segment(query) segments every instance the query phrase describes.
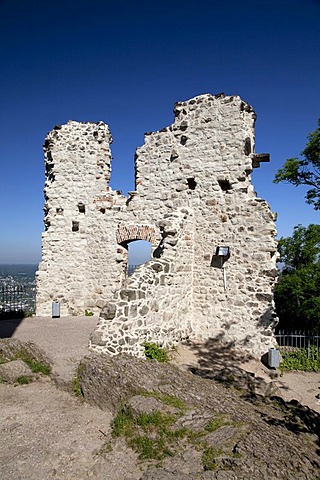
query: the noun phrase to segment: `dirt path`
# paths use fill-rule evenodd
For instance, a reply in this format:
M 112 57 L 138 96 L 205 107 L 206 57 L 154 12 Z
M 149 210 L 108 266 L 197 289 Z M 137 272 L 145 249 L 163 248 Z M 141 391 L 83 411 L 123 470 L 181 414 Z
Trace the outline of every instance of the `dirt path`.
M 35 479 L 81 479 L 86 478 L 99 460 L 99 456 L 95 454 L 103 445 L 104 436 L 100 431 L 109 432 L 111 415 L 81 403 L 67 393 L 57 389 L 48 379 L 40 383 L 36 382 L 24 386 L 0 385 L 1 410 L 0 421 L 0 454 L 1 476 L 2 480 Z

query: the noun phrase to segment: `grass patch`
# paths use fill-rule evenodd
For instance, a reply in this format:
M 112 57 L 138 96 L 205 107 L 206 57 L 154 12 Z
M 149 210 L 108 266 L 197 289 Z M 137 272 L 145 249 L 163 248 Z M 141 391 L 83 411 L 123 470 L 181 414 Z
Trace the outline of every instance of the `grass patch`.
M 223 425 L 226 424 L 221 416 L 218 416 L 210 421 L 204 428 L 207 432 L 213 432 L 215 431 Z
M 175 415 L 169 415 L 163 414 L 159 411 L 155 411 L 150 413 L 143 412 L 135 417 L 130 407 L 122 407 L 118 412 L 112 424 L 112 435 L 115 437 L 123 435 L 126 439 L 128 445 L 138 453 L 140 459 L 144 459 L 162 460 L 164 457 L 173 455 L 174 453 L 170 446 L 174 441 L 186 434 L 186 431 L 182 429 L 179 431 L 170 430 L 177 418 Z
M 164 429 L 168 427 L 174 423 L 177 417 L 173 415 L 164 415 L 159 411 L 155 411 L 150 413 L 143 412 L 137 417 L 136 421 L 139 426 L 144 430 L 155 430 L 153 429 L 158 428 Z
M 51 366 L 42 362 L 41 362 L 23 354 L 22 354 L 17 357 L 19 358 L 25 362 L 29 367 L 33 373 L 41 373 L 45 375 L 49 375 L 51 372 Z
M 17 380 L 16 380 L 19 385 L 25 385 L 31 383 L 33 380 L 34 379 L 30 376 L 28 376 L 22 375 L 18 377 Z
M 116 437 L 123 435 L 127 438 L 128 437 L 132 436 L 134 432 L 135 420 L 131 407 L 123 407 L 119 409 L 119 410 L 116 416 L 113 421 L 112 426 L 112 435 Z
M 320 371 L 320 349 L 315 346 L 310 347 L 305 349 L 285 350 L 281 349 L 282 362 L 280 364 L 280 370 L 282 376 L 285 371 L 297 370 L 296 371 L 316 372 Z
M 73 392 L 76 397 L 83 397 L 83 393 L 81 388 L 78 376 L 76 375 L 73 379 L 72 388 Z
M 216 470 L 218 463 L 217 464 L 218 457 L 224 452 L 220 449 L 216 449 L 212 447 L 208 446 L 207 445 L 204 449 L 202 456 L 202 462 L 204 470 L 209 471 Z
M 139 435 L 130 439 L 128 443 L 139 455 L 139 458 L 147 460 L 148 459 L 161 460 L 167 456 L 173 456 L 174 452 L 169 448 L 165 438 L 162 436 L 157 437 L 154 439 L 144 435 Z
M 202 462 L 204 470 L 213 470 L 217 468 L 217 463 L 223 451 L 212 447 L 202 440 L 205 435 L 216 430 L 222 426 L 227 424 L 224 415 L 219 415 L 214 418 L 200 431 L 194 431 L 187 427 L 175 428 L 175 423 L 183 415 L 184 411 L 179 412 L 175 414 L 165 414 L 157 410 L 150 413 L 143 412 L 137 415 L 135 415 L 131 407 L 123 406 L 119 410 L 112 424 L 112 437 L 124 436 L 128 445 L 137 452 L 141 460 L 151 460 L 162 461 L 165 457 L 172 456 L 181 452 L 182 445 L 190 445 L 202 452 Z M 185 408 L 183 402 L 180 403 L 168 396 L 167 401 Z M 153 396 L 163 401 L 163 395 L 150 393 L 145 396 Z

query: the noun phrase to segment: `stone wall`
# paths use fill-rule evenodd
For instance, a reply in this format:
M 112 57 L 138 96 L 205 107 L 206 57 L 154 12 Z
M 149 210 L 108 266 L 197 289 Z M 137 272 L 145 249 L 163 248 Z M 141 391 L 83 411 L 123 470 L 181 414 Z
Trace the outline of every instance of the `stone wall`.
M 100 321 L 90 343 L 91 349 L 115 354 L 124 351 L 143 356 L 143 344 L 146 340 L 168 345 L 189 337 L 206 339 L 212 337 L 233 342 L 255 354 L 264 353 L 274 342 L 272 333 L 275 322 L 272 289 L 276 275 L 276 252 L 274 216 L 266 202 L 257 197 L 252 185 L 250 175 L 253 169 L 269 159 L 268 154 L 255 154 L 254 124 L 256 116 L 251 107 L 237 96 L 213 95 L 206 94 L 175 105 L 175 121 L 171 126 L 145 136 L 145 144 L 135 152 L 136 190 L 127 198 L 109 188 L 111 167 L 110 134 L 106 125 L 71 122 L 50 132 L 45 143 L 45 154 L 47 167 L 45 221 L 47 227 L 43 237 L 43 258 L 38 272 L 37 295 L 37 315 L 50 315 L 52 300 L 61 302 L 61 314 L 83 314 L 86 309 L 100 314 Z M 153 259 L 127 279 L 127 243 L 140 238 L 152 242 Z M 217 245 L 229 246 L 230 256 L 222 260 L 216 254 Z

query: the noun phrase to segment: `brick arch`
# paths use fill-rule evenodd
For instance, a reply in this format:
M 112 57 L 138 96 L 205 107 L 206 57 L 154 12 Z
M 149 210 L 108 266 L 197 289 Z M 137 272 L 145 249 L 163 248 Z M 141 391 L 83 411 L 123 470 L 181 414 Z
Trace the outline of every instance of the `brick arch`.
M 121 243 L 137 240 L 145 240 L 155 245 L 157 237 L 155 227 L 148 225 L 120 225 L 116 233 L 116 239 L 118 244 L 123 244 Z

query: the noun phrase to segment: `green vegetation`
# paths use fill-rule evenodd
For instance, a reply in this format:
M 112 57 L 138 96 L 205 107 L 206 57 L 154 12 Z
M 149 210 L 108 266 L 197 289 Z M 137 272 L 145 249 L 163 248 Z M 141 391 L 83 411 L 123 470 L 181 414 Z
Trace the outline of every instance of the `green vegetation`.
M 75 396 L 79 397 L 83 397 L 83 392 L 82 392 L 78 376 L 76 375 L 73 379 L 72 389 Z
M 157 410 L 150 413 L 143 412 L 139 414 L 135 415 L 131 408 L 126 406 L 120 408 L 112 424 L 112 437 L 124 436 L 128 445 L 137 452 L 141 460 L 153 460 L 162 461 L 165 457 L 174 455 L 180 452 L 182 447 L 189 444 L 202 452 L 202 459 L 204 470 L 212 470 L 217 467 L 218 458 L 223 452 L 208 445 L 204 437 L 210 432 L 212 432 L 224 425 L 230 424 L 223 415 L 218 415 L 214 418 L 200 431 L 195 431 L 185 427 L 176 427 L 175 423 L 185 412 L 185 405 L 178 399 L 174 397 L 151 393 L 150 395 L 161 400 L 165 398 L 171 404 L 179 405 L 179 412 L 172 414 L 166 414 Z
M 293 236 L 280 239 L 279 244 L 280 262 L 284 263 L 284 267 L 280 274 L 279 281 L 275 288 L 275 300 L 277 312 L 280 320 L 279 327 L 287 329 L 304 330 L 310 330 L 316 333 L 320 333 L 320 225 L 310 225 L 306 228 L 299 225 L 294 228 Z M 305 196 L 306 202 L 312 205 L 315 210 L 320 210 L 320 118 L 317 129 L 309 134 L 305 149 L 301 153 L 302 159 L 294 158 L 288 159 L 282 168 L 277 171 L 274 183 L 285 182 L 297 186 L 304 185 L 309 187 Z
M 204 450 L 202 456 L 202 462 L 204 469 L 204 470 L 209 471 L 215 470 L 218 466 L 217 461 L 218 457 L 222 455 L 223 451 L 220 449 L 216 449 L 210 446 L 207 446 Z
M 208 432 L 213 432 L 215 431 L 223 425 L 225 425 L 227 424 L 223 416 L 218 416 L 213 419 L 205 426 L 205 430 Z
M 165 456 L 172 455 L 169 445 L 174 440 L 170 434 L 169 428 L 175 421 L 177 416 L 171 415 L 164 415 L 159 411 L 155 411 L 151 413 L 142 412 L 139 416 L 134 416 L 131 407 L 124 407 L 119 410 L 113 422 L 112 429 L 112 435 L 117 436 L 124 435 L 129 446 L 135 450 L 139 455 L 139 459 L 151 459 L 162 460 Z
M 284 265 L 274 290 L 276 310 L 279 317 L 279 327 L 292 330 L 308 330 L 316 333 L 320 333 L 320 225 L 311 224 L 307 228 L 300 225 L 295 227 L 292 237 L 285 238 L 281 238 L 279 242 L 278 248 L 280 255 L 279 261 Z
M 144 345 L 144 352 L 147 359 L 153 359 L 158 361 L 159 362 L 168 362 L 170 359 L 170 357 L 167 349 L 163 348 L 158 345 L 154 343 L 145 342 Z
M 85 316 L 93 316 L 94 315 L 92 311 L 88 310 L 85 310 Z
M 320 371 L 320 350 L 314 346 L 309 347 L 311 348 L 290 350 L 290 351 L 281 350 L 282 361 L 280 367 L 281 375 L 283 375 L 284 371 L 298 370 L 301 371 L 315 372 Z
M 16 353 L 14 360 L 19 359 L 23 360 L 29 367 L 33 373 L 41 373 L 45 375 L 49 375 L 51 372 L 51 366 L 48 364 L 37 360 L 33 358 L 24 351 L 22 349 L 17 355 Z
M 17 378 L 17 382 L 19 385 L 23 385 L 31 383 L 33 380 L 33 378 L 29 376 L 26 376 L 22 375 Z
M 318 121 L 318 128 L 308 136 L 308 142 L 302 153 L 303 158 L 300 160 L 297 158 L 291 158 L 286 161 L 283 167 L 279 169 L 275 176 L 274 183 L 284 182 L 289 183 L 295 186 L 305 185 L 310 187 L 305 196 L 307 203 L 313 205 L 315 210 L 320 210 L 320 118 Z
M 0 363 L 7 363 L 7 362 L 20 359 L 26 363 L 29 367 L 33 373 L 41 373 L 45 375 L 49 375 L 52 371 L 50 364 L 44 361 L 37 360 L 28 350 L 27 348 L 22 348 L 18 351 L 13 353 L 12 354 L 11 358 L 7 358 L 0 354 Z

